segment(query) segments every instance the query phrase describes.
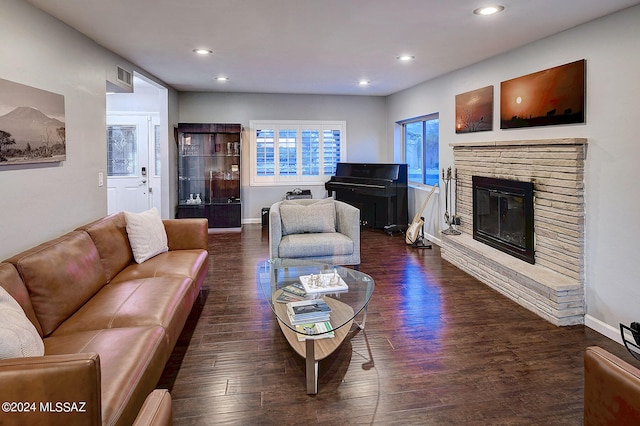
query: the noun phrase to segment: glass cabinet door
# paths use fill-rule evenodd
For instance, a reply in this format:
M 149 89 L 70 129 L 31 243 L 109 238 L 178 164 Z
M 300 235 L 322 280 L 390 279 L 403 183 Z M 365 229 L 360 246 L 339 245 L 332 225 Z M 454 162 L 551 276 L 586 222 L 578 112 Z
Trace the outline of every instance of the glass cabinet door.
M 230 227 L 240 226 L 240 192 L 241 124 L 195 124 L 187 123 L 178 125 L 178 208 L 177 217 L 208 217 L 210 227 Z

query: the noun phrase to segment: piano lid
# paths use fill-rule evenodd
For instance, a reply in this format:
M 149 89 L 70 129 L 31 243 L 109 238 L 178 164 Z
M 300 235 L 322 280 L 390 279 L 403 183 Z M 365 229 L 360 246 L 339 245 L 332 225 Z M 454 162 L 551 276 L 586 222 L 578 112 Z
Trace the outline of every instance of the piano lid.
M 366 163 L 337 163 L 335 177 L 348 177 L 366 179 L 377 179 L 394 181 L 398 179 L 400 164 Z

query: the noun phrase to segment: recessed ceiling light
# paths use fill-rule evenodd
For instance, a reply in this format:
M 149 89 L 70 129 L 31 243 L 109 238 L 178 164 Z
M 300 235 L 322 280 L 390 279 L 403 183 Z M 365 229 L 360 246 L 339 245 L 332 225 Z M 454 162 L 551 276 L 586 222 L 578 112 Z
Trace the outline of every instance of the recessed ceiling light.
M 504 6 L 498 5 L 490 5 L 492 6 L 487 6 L 475 9 L 473 12 L 474 14 L 483 16 L 492 15 L 500 12 L 504 10 Z
M 223 82 L 229 81 L 229 78 L 227 77 L 222 76 L 218 76 L 217 78 L 216 76 L 216 81 Z
M 212 50 L 200 48 L 196 48 L 198 49 L 193 49 L 193 52 L 200 55 L 206 55 L 214 53 L 212 51 Z
M 414 58 L 415 60 L 415 56 L 411 55 L 401 55 L 397 57 L 397 59 L 404 62 L 413 60 Z
M 362 79 L 364 80 L 359 80 L 358 85 L 361 86 L 367 86 L 371 83 L 367 80 L 366 80 Z

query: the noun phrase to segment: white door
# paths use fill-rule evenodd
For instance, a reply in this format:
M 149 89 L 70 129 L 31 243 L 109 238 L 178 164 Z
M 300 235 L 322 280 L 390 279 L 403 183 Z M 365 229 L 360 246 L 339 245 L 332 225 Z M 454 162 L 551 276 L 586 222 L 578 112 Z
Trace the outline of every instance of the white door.
M 156 131 L 151 132 L 151 120 L 149 115 L 108 115 L 107 120 L 107 180 L 108 214 L 121 211 L 140 212 L 151 208 L 150 181 L 151 172 L 149 168 L 149 148 Z

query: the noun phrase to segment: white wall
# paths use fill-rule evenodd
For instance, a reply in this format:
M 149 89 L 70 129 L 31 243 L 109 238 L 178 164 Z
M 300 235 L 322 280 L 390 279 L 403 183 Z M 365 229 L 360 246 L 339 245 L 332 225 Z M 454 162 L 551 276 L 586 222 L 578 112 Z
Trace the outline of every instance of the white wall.
M 578 27 L 390 96 L 388 100 L 389 122 L 434 112 L 440 112 L 440 168 L 453 165 L 453 154 L 449 143 L 463 141 L 538 139 L 561 137 L 587 137 L 588 143 L 585 183 L 586 191 L 586 279 L 587 325 L 613 338 L 618 337 L 617 324 L 640 320 L 640 261 L 640 219 L 640 198 L 636 196 L 638 161 L 640 154 L 637 119 L 640 86 L 638 82 L 640 26 L 640 5 Z M 500 82 L 506 80 L 584 58 L 587 62 L 587 123 L 583 125 L 555 126 L 522 129 L 500 130 L 499 117 Z M 488 85 L 494 85 L 494 131 L 455 135 L 454 121 L 455 95 Z M 442 217 L 444 201 L 441 194 L 438 216 Z M 394 130 L 390 123 L 389 138 L 393 138 Z M 435 226 L 444 226 L 440 218 Z M 440 229 L 431 228 L 437 235 Z
M 116 65 L 144 72 L 96 44 L 84 36 L 22 0 L 2 0 L 0 54 L 2 59 L 1 78 L 63 95 L 65 100 L 67 160 L 59 164 L 37 166 L 0 166 L 0 237 L 2 241 L 0 248 L 0 260 L 47 240 L 53 238 L 106 214 L 106 186 L 98 187 L 98 172 L 106 170 L 106 135 L 105 131 L 106 103 L 106 75 L 114 73 Z
M 293 186 L 253 187 L 249 186 L 249 120 L 347 120 L 347 159 L 351 162 L 378 162 L 393 161 L 390 155 L 393 139 L 388 139 L 386 133 L 385 97 L 264 94 L 182 92 L 180 96 L 179 109 L 181 122 L 217 122 L 240 123 L 244 126 L 242 161 L 242 184 L 241 193 L 243 222 L 261 220 L 261 208 L 266 207 L 281 199 Z M 304 186 L 312 190 L 314 198 L 321 198 L 327 195 L 324 186 Z

